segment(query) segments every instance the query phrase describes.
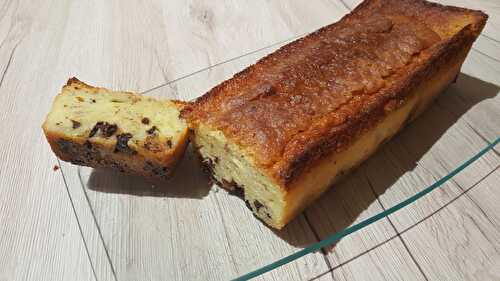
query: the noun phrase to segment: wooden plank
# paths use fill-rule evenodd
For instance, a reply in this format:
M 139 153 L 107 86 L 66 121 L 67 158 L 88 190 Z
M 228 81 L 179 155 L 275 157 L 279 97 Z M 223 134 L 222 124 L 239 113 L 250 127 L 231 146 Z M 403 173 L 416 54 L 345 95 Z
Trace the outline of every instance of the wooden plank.
M 451 85 L 449 91 L 445 93 L 446 102 L 443 104 L 443 99 L 438 99 L 436 104 L 443 108 L 457 119 L 460 119 L 463 124 L 471 129 L 470 133 L 477 134 L 483 139 L 487 141 L 493 141 L 499 136 L 499 127 L 498 120 L 500 120 L 500 113 L 498 109 L 500 106 L 500 99 L 499 95 L 500 87 L 494 84 L 486 82 L 468 75 L 460 74 L 459 79 L 460 83 Z M 484 72 L 495 70 L 486 68 Z M 498 147 L 496 150 L 499 151 Z M 467 112 L 467 114 L 462 113 Z
M 500 41 L 497 41 L 493 38 L 488 37 L 484 36 L 480 36 L 478 40 L 477 39 L 473 46 L 475 51 L 480 53 L 486 56 L 489 56 L 495 60 L 500 61 Z
M 365 254 L 348 261 L 344 264 L 339 264 L 340 267 L 333 270 L 333 274 L 334 280 L 425 280 L 425 277 L 419 272 L 400 239 L 392 239 L 371 250 Z
M 49 93 L 55 93 L 52 83 L 51 68 L 57 61 L 59 43 L 64 33 L 64 25 L 68 17 L 65 2 L 55 6 L 48 2 L 32 3 L 28 1 L 3 1 L 0 5 L 0 118 L 3 133 L 0 139 L 0 188 L 2 195 L 0 199 L 0 280 L 94 280 L 94 276 L 64 184 L 59 172 L 54 172 L 53 167 L 57 162 L 44 139 L 40 126 L 51 100 L 43 97 Z M 41 29 L 49 25 L 51 29 Z

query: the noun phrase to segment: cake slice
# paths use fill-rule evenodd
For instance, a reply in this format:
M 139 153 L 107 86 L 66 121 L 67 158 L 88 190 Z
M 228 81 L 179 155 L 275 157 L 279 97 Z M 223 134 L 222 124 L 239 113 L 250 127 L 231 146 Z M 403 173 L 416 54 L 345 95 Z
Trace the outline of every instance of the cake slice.
M 94 167 L 108 167 L 123 172 L 152 177 L 166 178 L 170 175 L 176 164 L 181 157 L 186 147 L 188 131 L 185 121 L 179 118 L 180 110 L 184 105 L 182 102 L 156 99 L 128 92 L 117 92 L 87 85 L 75 78 L 70 78 L 56 98 L 43 126 L 43 130 L 54 153 L 62 160 L 79 165 Z
M 181 116 L 186 118 L 193 132 L 191 139 L 213 177 L 221 186 L 231 190 L 240 190 L 254 214 L 270 226 L 280 229 L 331 186 L 342 175 L 358 165 L 381 145 L 422 112 L 435 97 L 455 79 L 472 44 L 484 26 L 487 17 L 483 12 L 435 4 L 421 0 L 366 0 L 352 12 L 337 22 L 283 47 L 216 87 L 183 109 Z

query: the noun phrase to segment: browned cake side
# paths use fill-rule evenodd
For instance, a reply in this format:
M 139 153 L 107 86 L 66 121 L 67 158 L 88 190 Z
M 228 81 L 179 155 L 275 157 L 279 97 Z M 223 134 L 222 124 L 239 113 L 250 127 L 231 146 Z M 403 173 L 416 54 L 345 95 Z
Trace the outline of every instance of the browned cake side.
M 323 28 L 303 38 L 285 46 L 216 87 L 184 109 L 181 115 L 187 119 L 194 131 L 193 142 L 202 148 L 209 137 L 226 142 L 226 148 L 232 145 L 240 152 L 229 151 L 234 156 L 240 154 L 246 161 L 238 166 L 255 169 L 252 174 L 257 177 L 263 177 L 258 187 L 250 182 L 239 183 L 236 176 L 223 176 L 221 172 L 214 172 L 214 177 L 227 185 L 243 185 L 246 194 L 249 189 L 258 189 L 267 194 L 262 200 L 269 200 L 273 206 L 268 208 L 279 218 L 258 211 L 263 203 L 259 201 L 251 207 L 257 215 L 275 227 L 282 227 L 293 215 L 304 207 L 288 201 L 291 189 L 300 188 L 300 182 L 325 159 L 334 159 L 334 155 L 347 151 L 360 137 L 368 133 L 389 117 L 405 106 L 414 95 L 436 76 L 441 77 L 425 101 L 412 103 L 410 112 L 401 116 L 408 120 L 413 119 L 451 79 L 447 76 L 457 74 L 465 56 L 486 22 L 487 16 L 482 12 L 435 4 L 420 0 L 367 0 L 338 22 Z M 204 153 L 202 149 L 201 154 L 211 165 L 230 165 L 231 160 L 218 164 L 222 158 L 229 159 L 215 150 Z M 364 152 L 353 153 L 352 157 L 361 160 L 365 158 Z M 322 185 L 333 182 L 337 174 L 332 174 Z M 394 130 L 380 133 L 388 138 L 394 134 Z M 288 209 L 293 206 L 294 210 L 291 215 Z M 306 195 L 312 198 L 318 195 Z

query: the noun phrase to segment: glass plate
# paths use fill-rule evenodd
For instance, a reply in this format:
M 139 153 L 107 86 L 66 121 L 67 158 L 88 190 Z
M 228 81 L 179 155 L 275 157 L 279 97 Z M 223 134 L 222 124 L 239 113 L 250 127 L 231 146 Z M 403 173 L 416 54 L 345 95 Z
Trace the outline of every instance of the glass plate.
M 112 171 L 76 166 L 61 162 L 61 168 L 90 259 L 98 280 L 228 280 L 259 268 L 302 249 L 350 226 L 354 225 L 395 205 L 429 186 L 484 148 L 488 142 L 469 132 L 461 120 L 464 114 L 472 114 L 470 108 L 484 100 L 466 90 L 489 87 L 486 83 L 461 73 L 457 82 L 446 91 L 429 110 L 341 182 L 319 199 L 281 231 L 272 230 L 255 218 L 240 199 L 211 184 L 200 168 L 190 148 L 172 179 L 167 181 L 153 181 Z M 265 274 L 262 278 L 280 280 L 330 279 L 338 271 L 357 271 L 367 277 L 388 274 L 400 280 L 407 274 L 419 274 L 417 266 L 407 262 L 411 258 L 399 235 L 412 230 L 414 226 L 434 215 L 498 166 L 498 157 L 493 153 L 488 153 L 439 189 L 398 212 L 344 238 L 333 245 L 307 255 L 291 263 Z M 191 100 L 279 47 L 283 42 L 200 71 L 147 91 L 147 95 L 184 100 Z M 388 273 L 380 264 L 392 269 Z

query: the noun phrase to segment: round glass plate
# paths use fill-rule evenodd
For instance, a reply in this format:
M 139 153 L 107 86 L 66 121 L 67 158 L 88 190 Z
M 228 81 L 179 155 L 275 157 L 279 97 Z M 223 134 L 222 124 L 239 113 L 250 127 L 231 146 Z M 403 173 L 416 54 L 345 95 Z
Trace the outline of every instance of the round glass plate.
M 486 129 L 495 126 L 493 120 L 473 123 L 474 128 L 468 125 L 477 113 L 471 108 L 480 103 L 488 102 L 486 94 L 479 98 L 471 91 L 479 89 L 486 93 L 494 91 L 493 85 L 461 73 L 455 84 L 449 87 L 425 113 L 385 145 L 373 156 L 309 207 L 281 231 L 270 229 L 252 215 L 242 200 L 211 184 L 200 168 L 196 157 L 189 148 L 173 178 L 167 181 L 153 181 L 108 170 L 94 169 L 61 163 L 62 170 L 93 269 L 98 277 L 107 280 L 229 280 L 260 268 L 299 251 L 308 254 L 264 274 L 260 278 L 278 280 L 301 280 L 341 278 L 378 279 L 402 279 L 406 276 L 422 276 L 422 267 L 432 266 L 432 258 L 442 255 L 448 245 L 441 245 L 442 233 L 460 232 L 460 227 L 449 212 L 461 212 L 466 214 L 469 201 L 460 200 L 464 194 L 498 169 L 499 157 L 495 152 L 488 152 L 438 189 L 388 217 L 380 214 L 437 182 L 487 146 L 488 140 L 472 132 L 479 127 Z M 190 101 L 287 42 L 283 42 L 199 71 L 148 91 L 147 95 Z M 338 237 L 313 249 L 307 247 L 378 214 L 378 220 L 345 237 Z

